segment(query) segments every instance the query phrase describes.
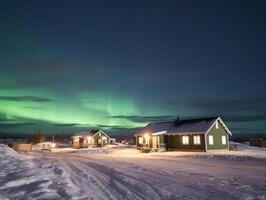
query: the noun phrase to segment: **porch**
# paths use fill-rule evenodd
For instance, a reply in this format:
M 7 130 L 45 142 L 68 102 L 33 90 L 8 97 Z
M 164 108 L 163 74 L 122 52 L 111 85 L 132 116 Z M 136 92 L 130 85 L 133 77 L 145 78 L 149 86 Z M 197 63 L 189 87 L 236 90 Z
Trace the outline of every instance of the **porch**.
M 72 141 L 72 147 L 75 148 L 90 148 L 103 147 L 109 143 L 107 137 L 103 136 L 91 137 L 85 137 L 75 136 L 77 137 L 72 137 L 71 143 Z
M 148 152 L 153 151 L 155 152 L 160 151 L 164 151 L 166 148 L 166 144 L 164 143 L 164 139 L 163 135 L 147 135 L 147 134 L 143 136 L 137 136 L 137 148 L 141 150 L 143 152 Z

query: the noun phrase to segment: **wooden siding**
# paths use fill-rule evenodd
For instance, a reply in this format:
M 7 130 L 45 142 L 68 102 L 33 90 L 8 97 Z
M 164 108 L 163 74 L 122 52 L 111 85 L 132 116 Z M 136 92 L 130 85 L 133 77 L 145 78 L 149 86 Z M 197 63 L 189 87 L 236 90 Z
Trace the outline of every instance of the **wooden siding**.
M 102 133 L 100 137 L 99 133 L 96 134 L 96 135 L 92 137 L 94 140 L 94 145 L 98 146 L 96 147 L 100 147 L 104 146 L 108 144 L 110 144 L 110 139 L 103 134 Z M 104 144 L 103 142 L 103 140 L 101 144 L 98 144 L 98 139 L 101 139 L 102 140 L 102 137 L 106 137 L 106 140 Z
M 160 144 L 164 144 L 165 143 L 164 140 L 164 135 L 162 134 L 160 135 L 159 136 L 159 140 Z
M 183 144 L 182 141 L 182 136 L 184 135 L 166 135 L 164 136 L 164 140 L 166 144 L 166 149 L 169 150 L 189 150 L 194 151 L 192 150 L 199 151 L 205 151 L 205 138 L 203 134 L 200 135 L 200 144 L 194 144 L 193 140 L 193 136 L 199 134 L 194 134 L 190 135 L 185 135 L 188 136 L 189 136 L 189 144 Z
M 207 150 L 215 150 L 228 149 L 228 140 L 229 142 L 228 134 L 221 125 L 222 124 L 218 123 L 218 129 L 216 129 L 216 126 L 215 123 L 208 133 L 207 135 L 206 133 L 207 146 Z M 210 145 L 209 142 L 209 135 L 212 135 L 213 137 L 213 145 Z M 226 136 L 226 143 L 224 146 L 222 143 L 222 136 Z
M 110 144 L 110 138 L 101 133 L 101 134 L 100 136 L 99 133 L 96 134 L 92 137 L 91 138 L 93 139 L 93 143 L 91 144 L 85 142 L 84 144 L 85 137 L 80 137 L 75 143 L 75 139 L 73 138 L 71 138 L 72 146 L 74 148 L 80 148 L 97 147 L 102 147 L 106 145 Z M 98 144 L 98 139 L 101 139 L 102 141 L 102 137 L 106 137 L 106 139 L 105 143 Z
M 146 138 L 142 136 L 137 136 L 136 139 L 136 144 L 138 148 L 153 148 L 153 137 L 155 136 L 150 136 L 148 139 L 149 140 L 148 144 L 145 143 L 147 143 L 146 139 L 147 141 L 147 138 Z M 165 148 L 164 137 L 164 135 L 160 135 L 155 137 L 159 138 L 159 144 L 157 144 L 157 148 Z M 139 138 L 142 137 L 143 139 L 143 144 L 139 144 Z
M 14 149 L 16 151 L 31 151 L 32 149 L 32 144 L 11 144 L 10 147 Z

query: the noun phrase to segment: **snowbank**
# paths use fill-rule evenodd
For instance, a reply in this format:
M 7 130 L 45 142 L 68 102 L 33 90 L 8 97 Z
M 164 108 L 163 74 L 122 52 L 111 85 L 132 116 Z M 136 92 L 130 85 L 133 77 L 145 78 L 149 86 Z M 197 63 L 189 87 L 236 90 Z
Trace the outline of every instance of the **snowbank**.
M 127 148 L 123 147 L 115 148 L 91 149 L 82 149 L 78 150 L 69 148 L 64 148 L 75 152 L 38 152 L 18 153 L 4 145 L 0 145 L 0 199 L 94 199 L 115 200 L 138 199 L 142 200 L 159 199 L 189 199 L 193 200 L 202 199 L 266 199 L 265 186 L 265 173 L 266 159 L 257 158 L 261 162 L 249 162 L 248 154 L 256 152 L 261 155 L 261 151 L 250 149 L 250 151 L 226 151 L 201 153 L 193 152 L 165 152 L 145 154 L 140 152 L 135 148 Z M 237 153 L 240 153 L 239 159 L 243 159 L 243 161 L 237 160 Z M 229 162 L 230 158 L 234 158 L 234 162 Z
M 245 143 L 233 142 L 233 141 L 229 143 L 236 146 L 238 151 L 254 152 L 266 153 L 266 148 L 260 147 L 251 146 Z
M 0 199 L 34 199 L 38 197 L 42 197 L 43 199 L 47 199 L 51 198 L 51 199 L 59 197 L 55 190 L 50 188 L 51 182 L 47 173 L 42 170 L 37 168 L 35 163 L 29 158 L 22 154 L 18 153 L 12 149 L 5 145 L 1 144 L 0 145 Z
M 18 158 L 20 157 L 16 151 L 11 148 L 10 149 L 7 145 L 1 144 L 0 145 L 0 158 L 4 158 L 6 156 L 12 156 Z

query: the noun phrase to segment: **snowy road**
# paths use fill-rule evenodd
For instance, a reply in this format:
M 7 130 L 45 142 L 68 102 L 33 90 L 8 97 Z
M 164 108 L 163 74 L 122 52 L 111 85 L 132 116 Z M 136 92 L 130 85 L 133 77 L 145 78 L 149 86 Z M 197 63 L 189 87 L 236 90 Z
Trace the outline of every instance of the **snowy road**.
M 183 158 L 175 159 L 163 159 L 142 157 L 138 158 L 118 157 L 106 155 L 87 155 L 87 156 L 68 154 L 43 154 L 41 158 L 35 160 L 41 168 L 47 167 L 47 161 L 54 164 L 55 176 L 53 182 L 58 186 L 57 190 L 62 191 L 61 197 L 80 199 L 155 199 L 223 199 L 266 199 L 266 179 L 265 162 L 251 161 L 225 161 L 202 159 Z
M 266 178 L 266 159 L 236 160 L 224 160 L 186 157 L 182 158 L 167 158 L 145 155 L 137 156 L 109 154 L 84 155 L 69 153 L 34 153 L 26 156 L 29 159 L 35 164 L 35 168 L 41 173 L 45 180 L 41 180 L 35 181 L 35 191 L 28 190 L 20 196 L 16 195 L 14 199 L 116 199 L 206 199 L 266 199 L 266 186 L 265 182 Z M 23 191 L 26 185 L 14 184 L 2 190 L 7 193 L 12 189 L 12 191 Z M 45 189 L 41 186 L 46 185 Z

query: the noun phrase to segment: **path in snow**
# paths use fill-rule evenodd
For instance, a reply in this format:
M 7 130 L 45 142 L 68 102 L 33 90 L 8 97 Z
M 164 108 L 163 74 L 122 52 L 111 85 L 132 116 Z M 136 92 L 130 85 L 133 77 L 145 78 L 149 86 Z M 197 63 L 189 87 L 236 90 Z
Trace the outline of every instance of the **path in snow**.
M 125 149 L 118 150 L 108 154 L 95 154 L 87 155 L 82 150 L 82 155 L 73 153 L 31 153 L 19 154 L 5 146 L 0 146 L 0 199 L 94 199 L 109 199 L 114 200 L 125 199 L 150 199 L 154 200 L 161 199 L 187 199 L 191 200 L 196 199 L 241 199 L 246 200 L 257 199 L 266 200 L 266 159 L 262 158 L 218 156 L 210 154 L 191 156 L 186 156 L 181 153 L 149 154 L 143 154 L 139 153 L 135 150 Z M 175 157 L 180 154 L 183 156 Z
M 67 154 L 54 154 L 49 153 L 34 157 L 34 162 L 41 168 L 54 170 L 54 177 L 52 177 L 53 189 L 57 190 L 60 196 L 65 198 L 80 199 L 153 199 L 253 199 L 266 199 L 266 190 L 265 179 L 266 173 L 265 169 L 266 165 L 265 161 L 252 163 L 243 161 L 216 161 L 205 159 L 182 158 L 180 159 L 166 159 L 138 158 L 117 157 L 106 155 L 91 155 L 87 156 L 83 155 Z

